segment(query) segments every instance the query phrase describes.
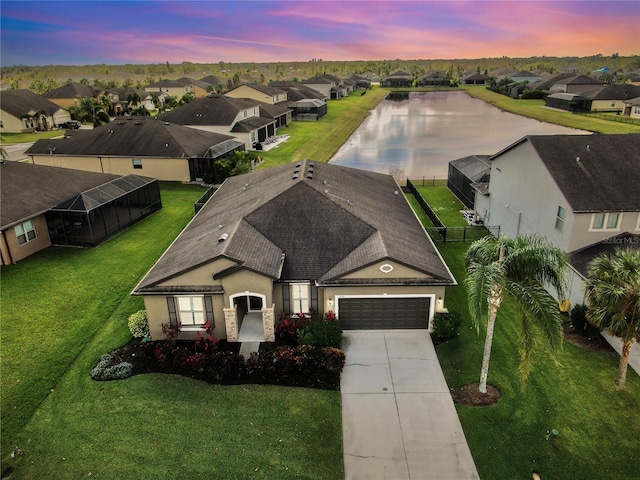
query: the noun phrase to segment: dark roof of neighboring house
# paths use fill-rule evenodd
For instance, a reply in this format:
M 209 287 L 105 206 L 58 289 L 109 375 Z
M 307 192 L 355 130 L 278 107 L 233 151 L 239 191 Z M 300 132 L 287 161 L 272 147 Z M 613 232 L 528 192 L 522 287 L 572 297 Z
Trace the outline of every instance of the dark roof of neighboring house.
M 201 81 L 202 80 L 197 80 L 186 77 L 182 77 L 174 81 L 181 83 L 185 85 L 194 85 L 206 90 L 211 85 L 207 82 Z
M 278 89 L 287 91 L 288 95 L 288 100 L 295 101 L 305 99 L 314 99 L 323 100 L 327 97 L 316 90 L 306 85 L 299 82 L 283 82 L 271 82 L 270 85 Z
M 412 75 L 408 72 L 405 71 L 401 69 L 397 69 L 397 70 L 392 71 L 388 76 L 387 78 L 392 77 L 405 77 L 412 78 Z
M 27 114 L 31 111 L 44 111 L 51 115 L 62 108 L 44 97 L 33 92 L 27 89 L 18 89 L 3 91 L 0 97 L 0 109 L 18 118 L 25 114 Z
M 169 112 L 164 113 L 158 117 L 163 121 L 169 122 L 181 125 L 205 125 L 232 126 L 234 123 L 239 112 L 246 109 L 254 107 L 256 104 L 255 100 L 241 99 L 226 97 L 223 95 L 214 94 L 201 98 L 181 106 Z
M 572 93 L 559 92 L 548 95 L 546 98 L 556 99 L 569 101 L 578 100 L 586 100 L 586 97 L 583 96 L 582 93 L 578 94 L 579 93 Z
M 576 251 L 569 253 L 569 260 L 574 269 L 580 273 L 584 278 L 588 278 L 588 267 L 590 262 L 597 257 L 605 255 L 612 255 L 619 248 L 625 248 L 637 250 L 640 249 L 640 234 L 633 234 L 625 232 Z
M 68 133 L 64 139 L 56 139 L 40 140 L 27 150 L 26 154 L 85 155 L 92 156 L 98 155 L 111 156 L 176 158 L 205 157 L 210 148 L 234 137 L 225 135 L 167 123 L 150 117 L 120 117 L 120 120 L 114 121 L 91 130 L 78 130 Z
M 640 211 L 640 134 L 595 134 L 593 135 L 553 135 L 527 136 L 492 157 L 492 161 L 506 151 L 523 142 L 529 142 L 533 147 L 570 205 L 572 210 L 577 213 L 609 211 Z
M 540 90 L 547 90 L 553 85 L 560 82 L 565 79 L 574 76 L 573 74 L 569 73 L 561 74 L 551 76 L 553 77 L 544 78 L 536 82 L 529 84 L 529 89 Z
M 625 100 L 640 97 L 640 86 L 630 85 L 604 85 L 591 90 L 580 91 L 580 94 L 590 100 Z
M 488 160 L 491 155 L 473 155 L 454 160 L 450 162 L 448 162 L 473 182 L 485 181 L 491 169 L 490 163 Z
M 633 106 L 640 106 L 640 97 L 636 97 L 638 98 L 633 98 L 624 102 L 625 104 Z
M 305 84 L 327 84 L 327 85 L 336 83 L 336 82 L 328 78 L 322 77 L 313 77 L 304 80 L 300 83 Z
M 76 82 L 72 82 L 50 91 L 44 95 L 47 98 L 59 98 L 68 99 L 75 98 L 96 97 L 104 90 L 99 88 Z
M 59 204 L 83 192 L 121 177 L 117 175 L 90 172 L 18 162 L 7 161 L 0 164 L 0 215 L 3 230 L 13 225 L 17 224 L 44 213 Z
M 260 110 L 260 116 L 267 118 L 274 119 L 280 116 L 285 115 L 292 109 L 282 106 L 282 103 L 276 104 L 271 104 L 263 102 L 255 101 L 259 104 Z
M 285 91 L 271 86 L 265 85 L 258 83 L 250 83 L 242 86 L 251 88 L 257 91 L 265 94 L 271 96 L 279 95 L 280 94 L 285 93 Z M 229 91 L 231 92 L 236 89 L 241 87 L 239 86 Z
M 174 80 L 170 80 L 166 79 L 164 80 L 160 80 L 160 81 L 149 84 L 145 89 L 146 91 L 146 88 L 163 88 L 161 87 L 168 88 L 176 87 L 179 88 L 183 88 L 187 85 L 185 83 Z
M 142 89 L 136 89 L 132 87 L 124 87 L 120 88 L 115 88 L 109 89 L 109 93 L 117 94 L 119 101 L 126 101 L 127 94 L 136 94 L 140 96 L 141 100 L 143 100 L 153 95 L 152 94 Z
M 200 79 L 201 82 L 204 82 L 214 86 L 216 86 L 219 84 L 226 84 L 226 79 L 212 75 L 208 76 L 207 76 Z
M 602 81 L 593 77 L 586 75 L 579 75 L 561 79 L 555 83 L 566 85 L 586 85 L 597 84 L 601 85 Z
M 392 177 L 383 174 L 307 160 L 228 178 L 158 261 L 136 288 L 135 292 L 153 291 L 155 285 L 218 258 L 229 258 L 244 268 L 278 280 L 315 280 L 322 284 L 336 283 L 343 276 L 382 260 L 396 261 L 430 276 L 423 284 L 452 285 L 455 280 Z
M 520 71 L 507 76 L 514 77 L 538 77 L 540 76 L 529 71 Z

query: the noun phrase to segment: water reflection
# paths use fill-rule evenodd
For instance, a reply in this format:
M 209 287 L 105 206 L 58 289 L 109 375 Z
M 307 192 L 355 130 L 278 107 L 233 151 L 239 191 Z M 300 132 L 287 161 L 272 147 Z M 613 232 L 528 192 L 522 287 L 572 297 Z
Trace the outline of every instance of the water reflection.
M 461 91 L 453 92 L 409 92 L 391 94 L 384 99 L 329 162 L 388 174 L 390 165 L 401 165 L 409 178 L 446 178 L 449 161 L 471 155 L 489 155 L 494 154 L 526 135 L 547 134 L 585 134 L 589 132 L 546 123 L 502 111 Z

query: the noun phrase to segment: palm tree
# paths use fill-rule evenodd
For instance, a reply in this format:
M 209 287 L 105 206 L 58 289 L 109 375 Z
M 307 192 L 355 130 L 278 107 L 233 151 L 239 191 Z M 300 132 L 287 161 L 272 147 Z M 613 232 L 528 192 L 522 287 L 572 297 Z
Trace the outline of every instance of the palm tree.
M 81 122 L 89 122 L 96 126 L 109 122 L 110 120 L 108 115 L 100 101 L 92 97 L 83 97 L 85 98 L 80 98 L 78 104 L 72 106 L 69 110 L 75 117 L 75 118 Z
M 481 320 L 487 319 L 487 328 L 479 389 L 482 394 L 487 392 L 486 386 L 495 324 L 498 312 L 505 292 L 511 294 L 521 312 L 522 331 L 520 340 L 521 354 L 520 371 L 524 382 L 530 372 L 532 356 L 539 336 L 544 337 L 553 348 L 560 347 L 562 340 L 562 320 L 557 301 L 544 287 L 551 285 L 562 299 L 565 291 L 565 269 L 567 262 L 565 253 L 548 242 L 545 238 L 538 235 L 526 236 L 512 237 L 504 236 L 498 237 L 488 236 L 474 242 L 466 254 L 467 276 L 464 281 L 467 290 L 470 313 L 477 329 Z
M 622 249 L 617 249 L 612 256 L 603 255 L 594 259 L 589 265 L 586 286 L 587 320 L 598 328 L 605 329 L 613 336 L 620 337 L 623 344 L 616 387 L 625 388 L 626 375 L 630 352 L 634 342 L 640 340 L 640 250 Z

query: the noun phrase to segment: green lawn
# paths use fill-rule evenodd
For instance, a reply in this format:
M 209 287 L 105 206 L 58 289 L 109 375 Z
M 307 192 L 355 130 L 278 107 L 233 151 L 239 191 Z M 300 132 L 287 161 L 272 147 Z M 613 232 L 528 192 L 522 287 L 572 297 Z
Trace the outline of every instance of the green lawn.
M 2 308 L 2 448 L 3 468 L 12 464 L 7 455 L 17 445 L 23 453 L 16 465 L 15 479 L 60 479 L 92 476 L 96 478 L 338 478 L 342 476 L 342 446 L 339 392 L 274 387 L 219 387 L 184 378 L 159 375 L 144 375 L 117 382 L 94 382 L 88 374 L 101 354 L 125 344 L 130 337 L 126 321 L 130 314 L 143 307 L 141 299 L 128 294 L 193 215 L 193 203 L 204 191 L 198 187 L 175 184 L 162 184 L 163 209 L 99 247 L 91 249 L 58 248 L 45 250 L 15 265 L 3 267 L 1 296 Z
M 279 134 L 287 134 L 292 137 L 277 148 L 262 153 L 265 161 L 261 168 L 268 167 L 305 159 L 326 162 L 330 160 L 333 156 L 384 97 L 388 94 L 389 90 L 376 87 L 369 90 L 363 96 L 359 90 L 348 97 L 328 102 L 328 114 L 316 122 L 293 122 L 289 127 L 279 130 Z
M 489 90 L 483 86 L 466 86 L 462 88 L 471 95 L 503 110 L 539 120 L 544 122 L 562 125 L 573 128 L 586 130 L 598 133 L 614 134 L 619 133 L 640 133 L 640 126 L 574 114 L 567 112 L 546 108 L 544 100 L 528 100 L 514 99 Z
M 638 478 L 638 462 L 628 461 L 633 452 L 640 452 L 640 378 L 629 368 L 627 390 L 619 391 L 614 386 L 619 358 L 616 353 L 596 353 L 565 343 L 557 366 L 543 351 L 525 388 L 519 383 L 517 339 L 520 332 L 518 313 L 509 298 L 501 306 L 496 326 L 488 381 L 499 388 L 504 395 L 498 404 L 488 407 L 458 407 L 458 413 L 481 479 L 529 479 L 533 470 L 539 471 L 542 477 L 557 480 Z M 446 302 L 449 309 L 462 312 L 464 320 L 459 337 L 438 346 L 437 353 L 449 387 L 456 387 L 479 380 L 485 330 L 477 334 L 469 319 L 463 285 L 447 290 Z M 464 256 L 469 243 L 439 243 L 438 247 L 459 282 L 464 278 Z M 554 440 L 546 440 L 547 431 L 556 428 L 561 435 Z
M 54 137 L 63 136 L 65 131 L 63 130 L 52 130 L 50 131 L 39 132 L 29 133 L 4 133 L 0 134 L 0 145 L 20 143 L 25 143 L 34 142 L 40 139 L 52 138 Z

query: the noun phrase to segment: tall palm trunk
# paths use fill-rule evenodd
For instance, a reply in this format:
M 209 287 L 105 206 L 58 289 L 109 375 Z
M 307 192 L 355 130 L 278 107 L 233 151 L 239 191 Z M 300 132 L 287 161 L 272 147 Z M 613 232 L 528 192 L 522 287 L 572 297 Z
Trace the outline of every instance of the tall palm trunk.
M 618 376 L 616 382 L 616 386 L 619 388 L 624 388 L 626 383 L 626 377 L 630 354 L 631 349 L 633 345 L 633 341 L 628 342 L 623 342 L 622 350 L 620 359 Z
M 479 388 L 480 393 L 487 393 L 487 381 L 490 359 L 495 323 L 500 305 L 502 301 L 502 289 L 495 285 L 491 289 L 490 294 L 488 299 L 489 311 L 487 329 L 484 348 L 483 358 Z

